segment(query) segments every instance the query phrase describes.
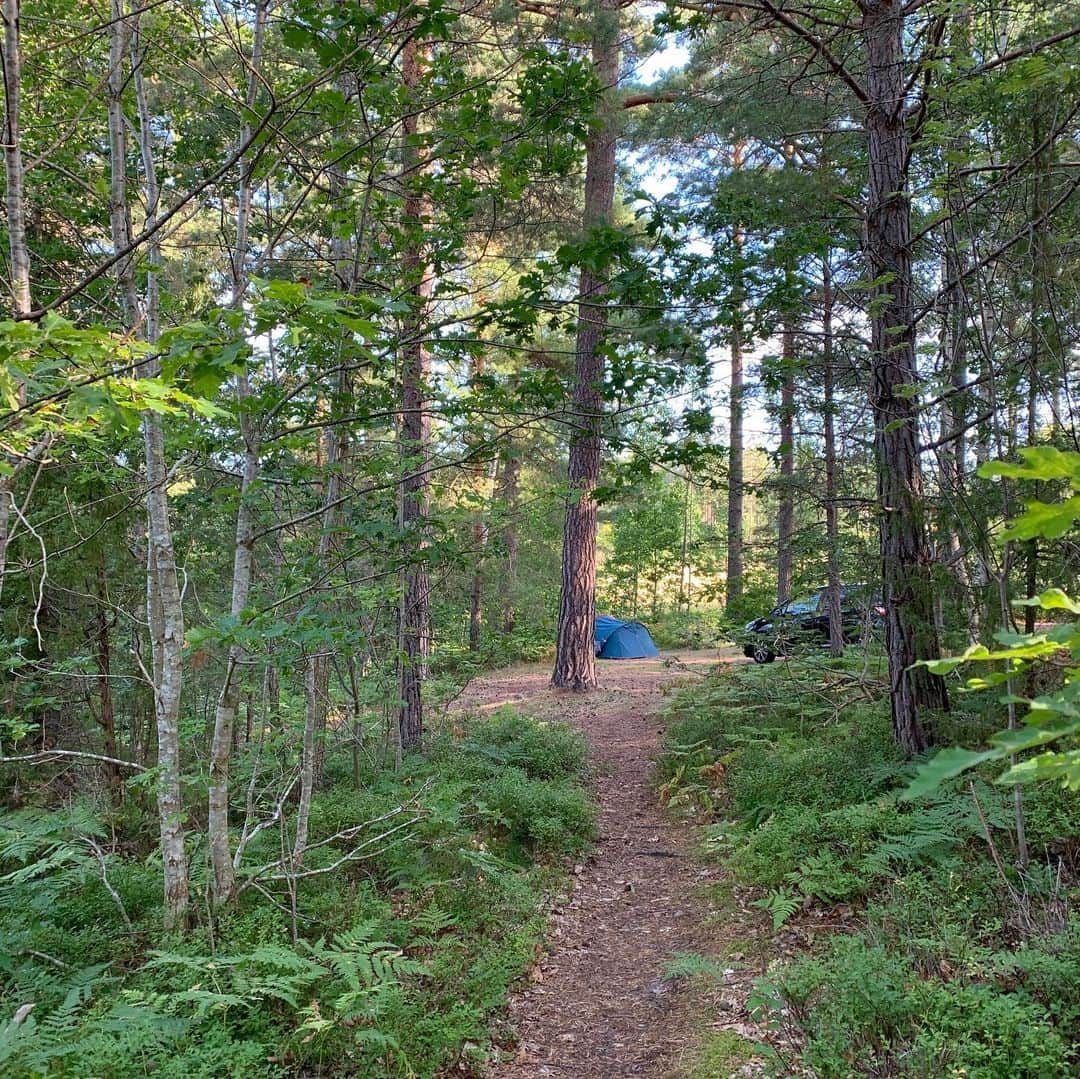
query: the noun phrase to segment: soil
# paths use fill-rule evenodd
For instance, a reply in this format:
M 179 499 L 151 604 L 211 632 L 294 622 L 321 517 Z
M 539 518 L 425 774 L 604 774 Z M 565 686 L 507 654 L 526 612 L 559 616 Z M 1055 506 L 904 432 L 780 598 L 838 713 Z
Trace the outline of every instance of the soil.
M 721 998 L 745 985 L 745 971 L 736 963 L 731 985 L 702 989 L 701 979 L 664 979 L 665 968 L 677 953 L 714 953 L 718 929 L 708 924 L 711 912 L 707 884 L 721 880 L 722 870 L 694 860 L 691 829 L 661 809 L 650 775 L 661 742 L 663 691 L 675 684 L 700 679 L 712 665 L 746 661 L 731 649 L 664 656 L 659 660 L 609 661 L 600 666 L 601 689 L 582 696 L 550 689 L 548 667 L 515 667 L 478 681 L 459 700 L 462 707 L 487 711 L 508 703 L 537 718 L 563 719 L 580 727 L 590 741 L 599 809 L 599 840 L 588 859 L 574 869 L 573 893 L 554 906 L 549 929 L 550 953 L 536 964 L 528 986 L 511 1003 L 510 1018 L 517 1035 L 516 1057 L 495 1070 L 496 1079 L 612 1079 L 635 1076 L 667 1079 L 680 1074 L 685 1047 L 707 1026 L 739 1029 L 739 1022 L 716 1019 L 725 1008 L 740 1013 L 742 1006 Z

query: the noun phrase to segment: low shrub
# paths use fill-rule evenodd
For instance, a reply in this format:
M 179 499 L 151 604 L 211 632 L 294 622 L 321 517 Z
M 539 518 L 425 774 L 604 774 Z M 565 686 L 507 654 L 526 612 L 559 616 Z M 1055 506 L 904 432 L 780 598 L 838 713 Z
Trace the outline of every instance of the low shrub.
M 786 1008 L 803 1038 L 803 1058 L 822 1079 L 848 1079 L 878 1075 L 899 1075 L 929 1079 L 952 1076 L 974 1079 L 1038 1079 L 1069 1074 L 1072 1055 L 1069 1046 L 1038 1003 L 1025 994 L 1001 991 L 997 986 L 927 979 L 904 957 L 862 936 L 833 937 L 821 955 L 784 966 L 770 987 L 758 991 L 772 994 L 773 1008 Z
M 979 777 L 942 786 L 932 795 L 910 803 L 899 799 L 912 773 L 892 742 L 887 706 L 875 679 L 864 680 L 854 665 L 815 658 L 788 662 L 781 671 L 758 667 L 724 672 L 674 700 L 661 770 L 663 796 L 701 812 L 711 821 L 706 849 L 723 858 L 739 883 L 768 890 L 753 902 L 779 927 L 808 907 L 847 902 L 846 919 L 858 913 L 859 931 L 827 937 L 810 955 L 779 964 L 756 989 L 752 1002 L 801 1043 L 804 1063 L 823 1079 L 886 1076 L 1003 1079 L 1073 1075 L 1080 1063 L 1073 1052 L 1080 1013 L 1080 924 L 1063 921 L 1076 894 L 1074 855 L 1080 830 L 1080 800 L 1057 787 L 1037 786 L 1024 790 L 1024 806 L 1033 862 L 1023 874 L 1016 869 L 1011 794 Z M 992 721 L 974 709 L 949 720 L 969 731 L 995 729 Z
M 489 1053 L 489 1024 L 512 984 L 533 962 L 543 928 L 543 903 L 561 858 L 582 851 L 594 833 L 594 811 L 585 793 L 585 744 L 568 726 L 538 723 L 507 710 L 476 722 L 455 742 L 447 733 L 395 772 L 364 759 L 359 790 L 339 783 L 322 791 L 313 802 L 307 868 L 331 864 L 358 839 L 386 828 L 377 819 L 406 804 L 410 826 L 372 848 L 370 857 L 298 884 L 294 927 L 287 895 L 272 901 L 250 888 L 226 911 L 186 935 L 163 935 L 160 926 L 160 869 L 107 851 L 104 862 L 115 897 L 105 886 L 87 838 L 108 844 L 92 814 L 75 806 L 67 812 L 7 814 L 0 822 L 0 1010 L 0 1073 L 6 1076 L 213 1077 L 268 1079 L 300 1074 L 381 1077 L 479 1074 Z M 268 828 L 248 850 L 253 858 L 277 858 L 281 836 Z M 5 1024 L 26 1001 L 35 1006 L 18 1027 Z M 326 775 L 349 775 L 339 759 Z

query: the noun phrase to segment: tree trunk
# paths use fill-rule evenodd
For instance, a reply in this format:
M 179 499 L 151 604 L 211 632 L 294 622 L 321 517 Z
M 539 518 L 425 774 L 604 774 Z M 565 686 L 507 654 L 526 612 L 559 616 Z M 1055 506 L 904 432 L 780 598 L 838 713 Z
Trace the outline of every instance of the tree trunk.
M 411 109 L 403 123 L 403 170 L 407 191 L 403 207 L 405 227 L 410 236 L 403 264 L 410 295 L 410 310 L 405 322 L 402 355 L 402 411 L 400 433 L 403 474 L 400 495 L 400 522 L 406 552 L 402 574 L 399 616 L 399 748 L 403 753 L 420 747 L 423 733 L 422 685 L 426 677 L 430 646 L 430 585 L 425 556 L 425 523 L 428 513 L 430 418 L 427 400 L 431 371 L 431 358 L 426 338 L 434 281 L 425 239 L 426 220 L 430 215 L 429 200 L 422 190 L 421 154 L 417 142 L 419 111 L 416 106 L 424 68 L 430 61 L 430 47 L 410 37 L 402 53 L 402 78 Z
M 841 610 L 841 580 L 838 507 L 837 459 L 835 429 L 835 380 L 833 328 L 834 296 L 830 260 L 832 254 L 827 252 L 823 262 L 823 303 L 822 326 L 823 356 L 823 408 L 825 472 L 825 501 L 828 575 L 827 588 L 827 607 L 829 622 L 829 644 L 831 655 L 841 657 L 844 652 L 844 641 Z
M 1046 93 L 1038 90 L 1033 93 L 1032 112 L 1032 136 L 1036 150 L 1032 175 L 1031 219 L 1035 222 L 1030 240 L 1032 283 L 1030 317 L 1030 351 L 1028 364 L 1027 443 L 1034 446 L 1038 431 L 1038 397 L 1040 386 L 1060 360 L 1062 369 L 1068 370 L 1058 334 L 1050 286 L 1056 273 L 1054 246 L 1047 219 L 1050 201 L 1051 167 L 1053 163 L 1052 145 L 1042 149 L 1048 125 Z M 1025 543 L 1025 597 L 1032 597 L 1038 593 L 1038 540 L 1033 538 Z M 1035 631 L 1036 607 L 1024 607 L 1024 631 L 1029 634 Z M 1033 485 L 1032 498 L 1040 498 L 1039 483 Z M 1029 674 L 1028 689 L 1033 688 L 1033 678 Z
M 782 332 L 782 379 L 779 424 L 780 452 L 780 480 L 778 522 L 778 575 L 777 598 L 778 605 L 787 602 L 791 597 L 793 585 L 794 480 L 795 358 L 795 332 L 791 319 L 785 319 Z
M 905 70 L 903 65 L 904 17 L 900 7 L 885 0 L 869 0 L 863 14 L 863 35 L 867 60 L 869 198 L 866 227 L 866 255 L 872 284 L 870 297 L 872 350 L 871 401 L 874 416 L 880 538 L 893 733 L 899 745 L 910 754 L 923 752 L 931 741 L 919 714 L 925 709 L 944 709 L 948 703 L 943 679 L 912 664 L 938 655 L 928 568 L 930 556 L 924 523 L 916 405 L 911 389 L 917 381 L 913 317 L 910 208 L 907 192 L 909 145 L 904 113 Z
M 692 574 L 689 557 L 691 543 L 692 492 L 692 483 L 689 474 L 685 477 L 683 524 L 681 543 L 680 568 L 680 589 L 679 596 L 680 610 L 685 605 L 685 612 L 689 614 L 691 604 Z
M 96 650 L 95 659 L 98 677 L 98 697 L 99 709 L 98 722 L 102 730 L 103 746 L 102 754 L 115 760 L 119 758 L 114 701 L 112 694 L 110 623 L 108 615 L 108 586 L 104 556 L 100 556 L 96 574 Z M 119 806 L 123 801 L 124 786 L 119 764 L 106 761 L 104 768 L 110 800 L 114 806 Z
M 597 683 L 594 630 L 597 557 L 597 505 L 593 494 L 599 479 L 601 455 L 602 386 L 604 358 L 600 347 L 607 329 L 607 273 L 583 267 L 580 274 L 578 321 L 568 475 L 569 492 L 564 525 L 561 582 L 553 686 L 580 692 L 594 688 Z M 603 94 L 599 118 L 587 143 L 584 230 L 609 227 L 613 218 L 616 149 L 615 100 L 619 70 L 619 9 L 615 0 L 602 0 L 593 33 L 593 66 Z
M 493 501 L 495 497 L 494 482 L 498 464 L 498 457 L 494 455 L 484 469 L 477 469 L 478 504 L 485 507 L 478 510 L 478 516 L 472 527 L 473 539 L 474 562 L 470 594 L 468 642 L 469 651 L 475 655 L 481 648 L 483 625 L 483 571 L 490 530 L 486 515 L 496 511 Z M 470 382 L 475 392 L 478 379 L 483 375 L 485 367 L 484 355 L 480 353 L 472 359 Z
M 212 875 L 212 892 L 215 903 L 228 901 L 235 895 L 236 881 L 229 836 L 229 774 L 234 742 L 235 719 L 242 688 L 241 672 L 246 659 L 244 647 L 235 643 L 229 647 L 225 677 L 217 702 L 209 763 L 208 838 Z M 254 509 L 250 496 L 260 473 L 260 433 L 246 406 L 251 393 L 246 365 L 236 376 L 237 409 L 243 448 L 243 462 L 234 537 L 234 554 L 230 608 L 230 615 L 238 624 L 248 605 L 253 576 Z M 230 309 L 242 311 L 248 281 L 246 267 L 252 199 L 249 162 L 240 156 L 235 239 L 230 259 L 231 279 Z M 238 138 L 239 145 L 244 146 L 250 138 L 249 116 L 257 97 L 268 0 L 260 0 L 255 15 L 254 35 L 245 103 L 246 107 Z
M 741 289 L 737 289 L 736 306 L 730 346 L 730 381 L 727 527 L 726 532 L 727 547 L 725 593 L 725 605 L 730 606 L 741 599 L 743 591 L 743 573 L 744 443 L 743 430 L 744 408 L 744 367 L 741 316 Z M 740 142 L 735 149 L 735 168 L 741 167 L 743 148 Z M 737 231 L 735 239 L 739 255 L 742 247 L 742 233 Z
M 184 926 L 188 918 L 189 888 L 180 775 L 179 719 L 183 681 L 184 620 L 170 517 L 167 487 L 169 480 L 161 418 L 148 409 L 141 420 L 145 465 L 147 524 L 147 616 L 150 638 L 158 752 L 157 800 L 164 873 L 165 918 L 167 926 Z M 111 176 L 110 191 L 110 215 L 113 245 L 117 251 L 130 245 L 131 233 L 127 199 L 125 123 L 121 99 L 125 83 L 123 64 L 127 35 L 137 30 L 137 18 L 127 19 L 123 0 L 111 0 L 110 67 L 107 90 Z M 149 243 L 146 297 L 140 313 L 131 258 L 121 260 L 116 269 L 127 321 L 133 332 L 138 327 L 150 345 L 158 342 L 159 328 L 157 268 L 162 264 L 160 246 L 156 238 Z M 147 109 L 141 79 L 136 83 L 140 120 L 138 135 L 144 178 L 147 225 L 155 222 L 159 205 L 159 190 Z M 160 360 L 151 359 L 139 366 L 140 378 L 160 377 Z
M 12 312 L 14 318 L 24 317 L 31 309 L 30 264 L 25 225 L 25 176 L 21 150 L 20 106 L 21 86 L 20 0 L 2 0 L 3 46 L 5 202 Z M 0 477 L 0 597 L 3 591 L 15 478 L 14 470 L 19 465 L 17 460 L 8 462 L 13 471 Z M 21 406 L 25 399 L 25 392 L 21 387 L 17 398 Z
M 518 506 L 520 471 L 519 450 L 511 438 L 507 443 L 503 451 L 498 500 L 503 512 L 506 516 L 501 535 L 505 558 L 505 586 L 502 591 L 502 631 L 505 636 L 513 635 L 516 623 L 516 597 L 519 545 L 515 516 Z
M 966 392 L 961 389 L 967 382 L 967 361 L 965 335 L 966 324 L 962 289 L 953 289 L 946 295 L 941 328 L 941 343 L 943 363 L 952 393 L 942 402 L 940 419 L 939 484 L 944 504 L 941 509 L 939 560 L 951 568 L 964 595 L 969 594 L 970 588 L 959 526 L 959 507 L 965 503 L 967 440 L 966 436 L 967 410 Z M 943 280 L 958 280 L 963 270 L 963 257 L 956 232 L 959 216 L 960 192 L 950 178 L 946 203 L 951 214 L 945 228 L 946 248 L 942 262 Z M 940 589 L 935 589 L 935 618 L 940 635 L 944 630 L 944 595 Z

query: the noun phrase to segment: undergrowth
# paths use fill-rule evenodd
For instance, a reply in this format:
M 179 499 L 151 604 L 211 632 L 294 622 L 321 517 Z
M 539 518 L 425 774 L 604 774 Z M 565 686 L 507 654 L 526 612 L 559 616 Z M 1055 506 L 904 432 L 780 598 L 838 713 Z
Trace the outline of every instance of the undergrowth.
M 802 1048 L 803 1063 L 822 1079 L 881 1076 L 1001 1078 L 1066 1076 L 1080 1069 L 1080 918 L 1075 913 L 1080 800 L 1056 787 L 1032 787 L 1023 794 L 1031 864 L 1023 873 L 1016 868 L 1012 795 L 983 776 L 955 783 L 911 804 L 898 798 L 913 772 L 892 743 L 884 685 L 864 660 L 831 661 L 816 657 L 775 667 L 730 668 L 675 699 L 659 771 L 661 799 L 703 822 L 705 853 L 726 863 L 739 884 L 752 888 L 769 936 L 802 919 L 845 926 L 842 932 L 815 933 L 816 947 L 773 963 L 748 1004 L 762 1022 L 785 1029 Z M 943 719 L 942 740 L 961 728 L 968 739 L 996 730 L 996 717 L 968 710 Z
M 582 852 L 593 836 L 593 809 L 585 794 L 585 745 L 565 726 L 542 724 L 506 711 L 434 739 L 425 755 L 409 759 L 398 773 L 370 765 L 356 790 L 341 783 L 326 789 L 313 804 L 310 867 L 333 863 L 340 846 L 318 842 L 410 802 L 415 823 L 379 844 L 375 856 L 298 884 L 295 925 L 288 897 L 247 890 L 233 909 L 185 935 L 163 933 L 160 926 L 160 867 L 124 851 L 123 836 L 107 834 L 98 814 L 77 802 L 63 810 L 25 809 L 0 817 L 0 1074 L 7 1076 L 79 1076 L 234 1079 L 285 1076 L 431 1076 L 441 1071 L 480 1075 L 490 1057 L 490 1027 L 511 983 L 532 965 L 540 939 L 544 894 L 555 884 L 561 858 Z M 281 837 L 266 832 L 265 855 L 272 858 Z

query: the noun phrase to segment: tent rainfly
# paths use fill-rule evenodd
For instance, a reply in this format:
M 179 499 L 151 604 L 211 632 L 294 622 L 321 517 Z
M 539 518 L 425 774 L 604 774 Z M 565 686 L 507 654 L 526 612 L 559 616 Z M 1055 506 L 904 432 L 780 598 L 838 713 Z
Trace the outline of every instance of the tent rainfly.
M 595 639 L 596 653 L 599 658 L 612 659 L 648 658 L 658 656 L 659 652 L 647 628 L 640 622 L 626 621 L 607 615 L 598 615 L 595 620 Z

